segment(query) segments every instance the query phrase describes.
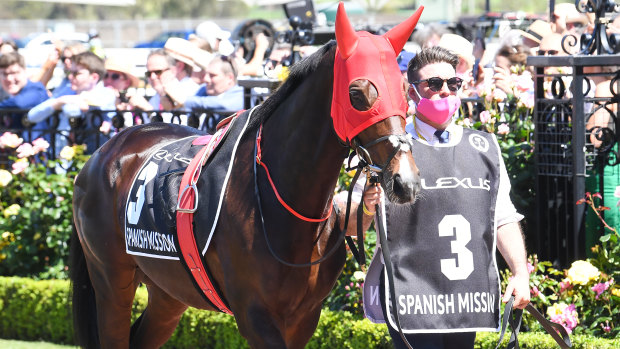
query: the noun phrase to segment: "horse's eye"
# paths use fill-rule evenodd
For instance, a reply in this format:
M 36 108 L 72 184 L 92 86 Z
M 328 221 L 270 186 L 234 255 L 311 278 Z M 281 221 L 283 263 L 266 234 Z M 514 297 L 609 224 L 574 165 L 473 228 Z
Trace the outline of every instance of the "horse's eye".
M 366 111 L 370 109 L 378 98 L 378 92 L 376 88 L 370 81 L 364 79 L 360 79 L 352 82 L 349 87 L 349 94 L 351 105 L 357 110 L 362 111 Z

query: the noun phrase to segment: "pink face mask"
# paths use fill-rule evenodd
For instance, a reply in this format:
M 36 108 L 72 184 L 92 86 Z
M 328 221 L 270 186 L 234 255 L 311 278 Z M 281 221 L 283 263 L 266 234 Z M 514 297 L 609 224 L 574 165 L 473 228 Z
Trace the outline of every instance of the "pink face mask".
M 417 104 L 417 111 L 425 116 L 430 121 L 440 125 L 448 121 L 454 114 L 461 104 L 460 98 L 454 95 L 450 95 L 447 97 L 437 100 L 433 100 L 421 97 L 416 88 L 412 83 L 412 87 L 418 96 L 420 100 Z

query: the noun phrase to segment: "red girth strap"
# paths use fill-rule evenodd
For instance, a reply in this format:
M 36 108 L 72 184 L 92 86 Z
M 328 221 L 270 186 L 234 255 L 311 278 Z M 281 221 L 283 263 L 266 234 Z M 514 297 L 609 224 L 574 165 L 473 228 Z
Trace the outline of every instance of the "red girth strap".
M 198 191 L 196 185 L 207 155 L 208 145 L 202 148 L 190 163 L 183 176 L 180 187 L 177 209 L 177 228 L 179 245 L 182 256 L 189 268 L 194 279 L 209 301 L 210 301 L 222 312 L 232 315 L 233 314 L 226 306 L 217 293 L 207 274 L 203 264 L 202 257 L 198 250 L 194 236 L 193 229 L 193 215 L 197 208 Z

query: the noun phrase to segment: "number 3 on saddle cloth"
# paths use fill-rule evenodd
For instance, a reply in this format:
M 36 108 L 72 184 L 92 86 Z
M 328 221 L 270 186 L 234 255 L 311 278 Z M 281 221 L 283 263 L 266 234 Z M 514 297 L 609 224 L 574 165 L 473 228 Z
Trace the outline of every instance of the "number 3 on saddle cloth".
M 192 276 L 196 286 L 203 291 L 206 298 L 224 312 L 230 313 L 226 306 L 220 301 L 216 291 L 208 280 L 207 271 L 202 266 L 202 257 L 206 252 L 214 232 L 230 174 L 238 143 L 246 128 L 252 114 L 252 110 L 240 112 L 220 123 L 218 131 L 212 136 L 191 136 L 161 144 L 153 151 L 133 180 L 126 205 L 125 235 L 126 253 L 146 257 L 177 260 L 181 260 Z M 180 183 L 184 177 L 200 177 L 200 212 L 210 227 L 209 233 L 193 237 L 193 231 L 186 229 L 184 239 L 181 232 L 176 222 L 189 219 L 190 229 L 194 208 L 198 207 L 196 187 L 188 188 Z M 192 161 L 198 165 L 195 176 L 184 174 Z M 193 245 L 193 253 L 187 254 L 188 247 Z M 205 290 L 205 285 L 211 285 L 210 290 Z M 208 293 L 216 294 L 214 300 Z M 183 259 L 178 258 L 183 255 Z

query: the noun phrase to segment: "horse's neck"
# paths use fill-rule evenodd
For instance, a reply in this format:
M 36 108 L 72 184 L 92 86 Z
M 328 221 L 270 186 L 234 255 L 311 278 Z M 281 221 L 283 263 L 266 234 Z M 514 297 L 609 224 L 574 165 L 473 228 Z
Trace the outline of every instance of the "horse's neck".
M 265 145 L 265 161 L 271 168 L 272 176 L 278 178 L 279 190 L 284 192 L 283 196 L 296 198 L 305 205 L 310 204 L 320 211 L 319 207 L 324 206 L 333 192 L 341 165 L 347 150 L 339 144 L 334 131 L 330 114 L 332 86 L 330 78 L 327 82 L 314 80 L 303 84 L 283 106 L 276 111 L 265 125 L 264 141 Z

